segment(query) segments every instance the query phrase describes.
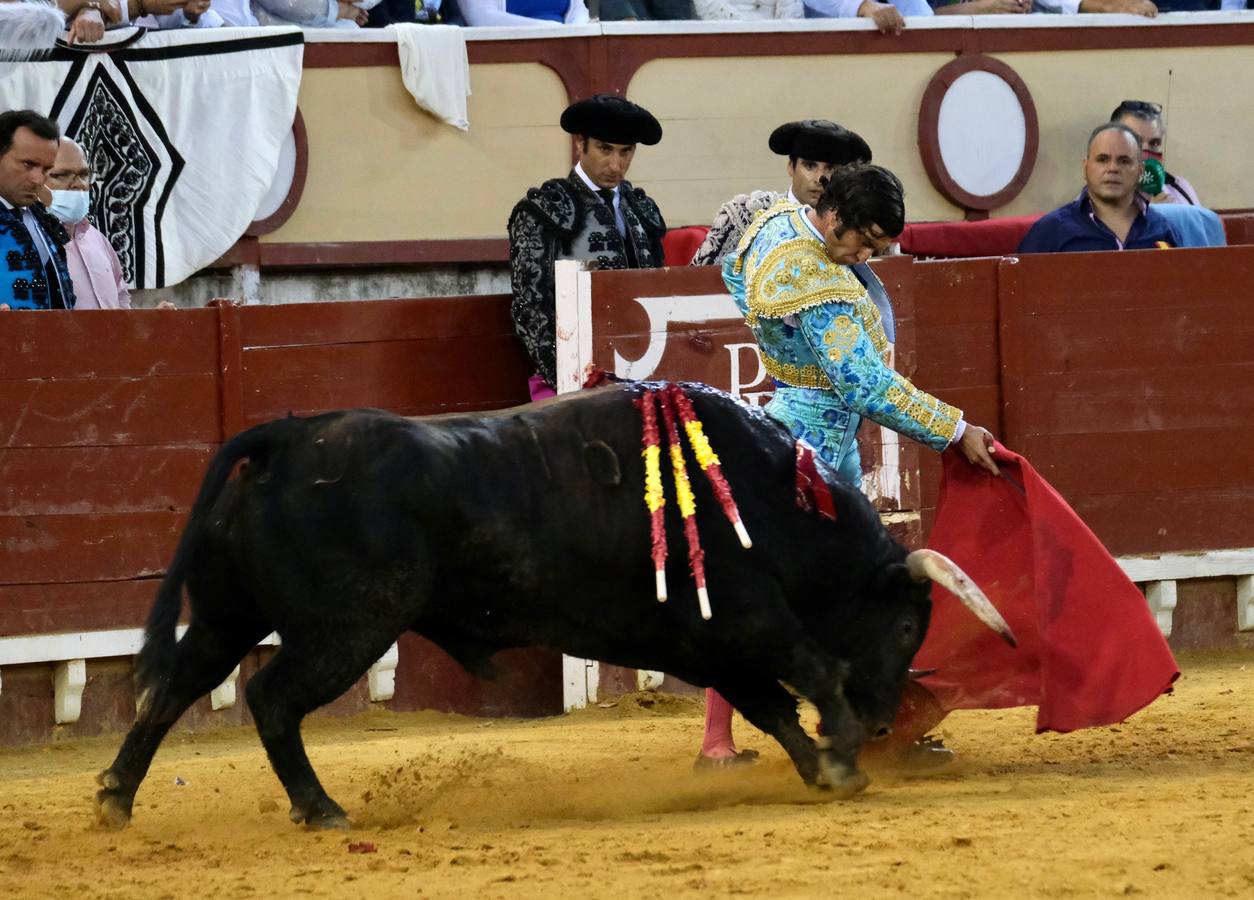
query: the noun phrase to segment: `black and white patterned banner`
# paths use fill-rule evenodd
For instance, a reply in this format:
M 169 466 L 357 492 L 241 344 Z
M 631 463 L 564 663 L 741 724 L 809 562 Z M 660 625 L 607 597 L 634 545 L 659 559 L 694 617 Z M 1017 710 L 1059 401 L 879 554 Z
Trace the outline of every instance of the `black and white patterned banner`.
M 91 220 L 110 238 L 132 287 L 153 288 L 175 285 L 222 256 L 244 234 L 275 179 L 281 148 L 291 129 L 301 75 L 303 40 L 300 30 L 280 28 L 140 32 L 116 43 L 112 51 L 85 53 L 60 48 L 45 59 L 0 65 L 0 108 L 31 108 L 52 116 L 88 153 L 97 182 L 92 190 Z

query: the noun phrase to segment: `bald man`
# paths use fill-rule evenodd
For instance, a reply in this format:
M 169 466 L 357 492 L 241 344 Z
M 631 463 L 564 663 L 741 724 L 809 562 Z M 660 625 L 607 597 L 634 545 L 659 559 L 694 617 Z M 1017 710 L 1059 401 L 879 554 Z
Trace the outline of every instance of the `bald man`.
M 71 139 L 62 137 L 52 169 L 48 173 L 42 198 L 44 204 L 61 222 L 71 238 L 65 248 L 67 265 L 76 297 L 75 309 L 130 309 L 129 289 L 118 257 L 108 238 L 89 222 L 90 192 L 93 177 L 89 161 L 81 146 Z

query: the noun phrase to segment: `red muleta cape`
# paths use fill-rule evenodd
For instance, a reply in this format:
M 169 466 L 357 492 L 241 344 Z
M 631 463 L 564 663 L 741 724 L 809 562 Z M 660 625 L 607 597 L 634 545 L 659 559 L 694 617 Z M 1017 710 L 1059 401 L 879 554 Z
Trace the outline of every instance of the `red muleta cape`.
M 921 681 L 946 710 L 1038 705 L 1037 731 L 1066 731 L 1121 722 L 1171 688 L 1180 671 L 1141 593 L 1062 497 L 1023 458 L 998 444 L 994 455 L 1005 477 L 995 478 L 965 461 L 956 451 L 945 452 L 937 519 L 928 546 L 952 559 L 980 586 L 1009 623 L 1020 645 L 1012 649 L 937 585 L 933 589 L 934 606 L 927 637 L 913 664 L 915 668 L 939 670 Z

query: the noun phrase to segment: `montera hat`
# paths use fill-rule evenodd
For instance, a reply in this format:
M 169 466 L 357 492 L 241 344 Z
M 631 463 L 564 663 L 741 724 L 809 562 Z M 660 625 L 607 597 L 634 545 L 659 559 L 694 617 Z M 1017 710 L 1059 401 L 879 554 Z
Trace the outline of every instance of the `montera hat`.
M 560 120 L 561 128 L 568 133 L 594 138 L 614 144 L 635 144 L 656 145 L 662 137 L 662 128 L 654 116 L 642 107 L 617 95 L 609 94 L 598 94 L 573 103 L 563 113 Z
M 831 121 L 811 119 L 786 123 L 773 131 L 769 139 L 769 148 L 776 154 L 838 165 L 846 165 L 859 162 L 869 162 L 872 157 L 871 148 L 861 136 Z

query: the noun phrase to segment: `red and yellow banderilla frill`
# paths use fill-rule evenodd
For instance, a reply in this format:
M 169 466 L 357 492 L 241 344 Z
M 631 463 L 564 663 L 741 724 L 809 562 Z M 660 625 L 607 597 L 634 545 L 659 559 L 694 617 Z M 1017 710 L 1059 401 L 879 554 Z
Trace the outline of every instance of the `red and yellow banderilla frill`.
M 670 384 L 666 389 L 669 398 L 674 405 L 682 422 L 695 458 L 708 480 L 728 520 L 732 525 L 742 546 L 750 550 L 752 543 L 741 519 L 727 480 L 721 471 L 720 460 L 713 450 L 689 398 L 678 385 Z
M 656 415 L 657 391 L 646 390 L 638 403 L 642 412 L 642 455 L 645 466 L 645 503 L 651 517 L 651 553 L 655 568 L 656 594 L 658 602 L 665 602 L 668 596 L 665 575 L 665 566 L 667 551 L 664 523 L 664 512 L 665 500 L 660 469 L 660 446 Z
M 666 426 L 677 504 L 682 517 L 689 550 L 690 570 L 696 586 L 701 616 L 708 620 L 712 615 L 705 578 L 704 561 L 695 514 L 696 502 L 687 471 L 678 421 L 682 421 L 694 455 L 744 548 L 751 548 L 750 538 L 741 520 L 728 483 L 690 400 L 679 385 L 669 384 L 659 390 L 646 389 L 637 404 L 642 412 L 642 455 L 645 466 L 645 503 L 651 518 L 651 555 L 654 564 L 658 602 L 665 602 L 668 596 L 665 578 L 667 552 L 664 513 L 665 500 L 660 463 L 661 452 L 657 413 L 659 407 Z
M 684 529 L 688 544 L 690 569 L 697 589 L 699 606 L 702 617 L 708 620 L 712 615 L 705 578 L 703 549 L 701 549 L 695 516 L 696 505 L 686 467 L 673 399 L 669 392 L 663 391 L 661 408 L 667 432 L 677 502 L 684 524 Z

